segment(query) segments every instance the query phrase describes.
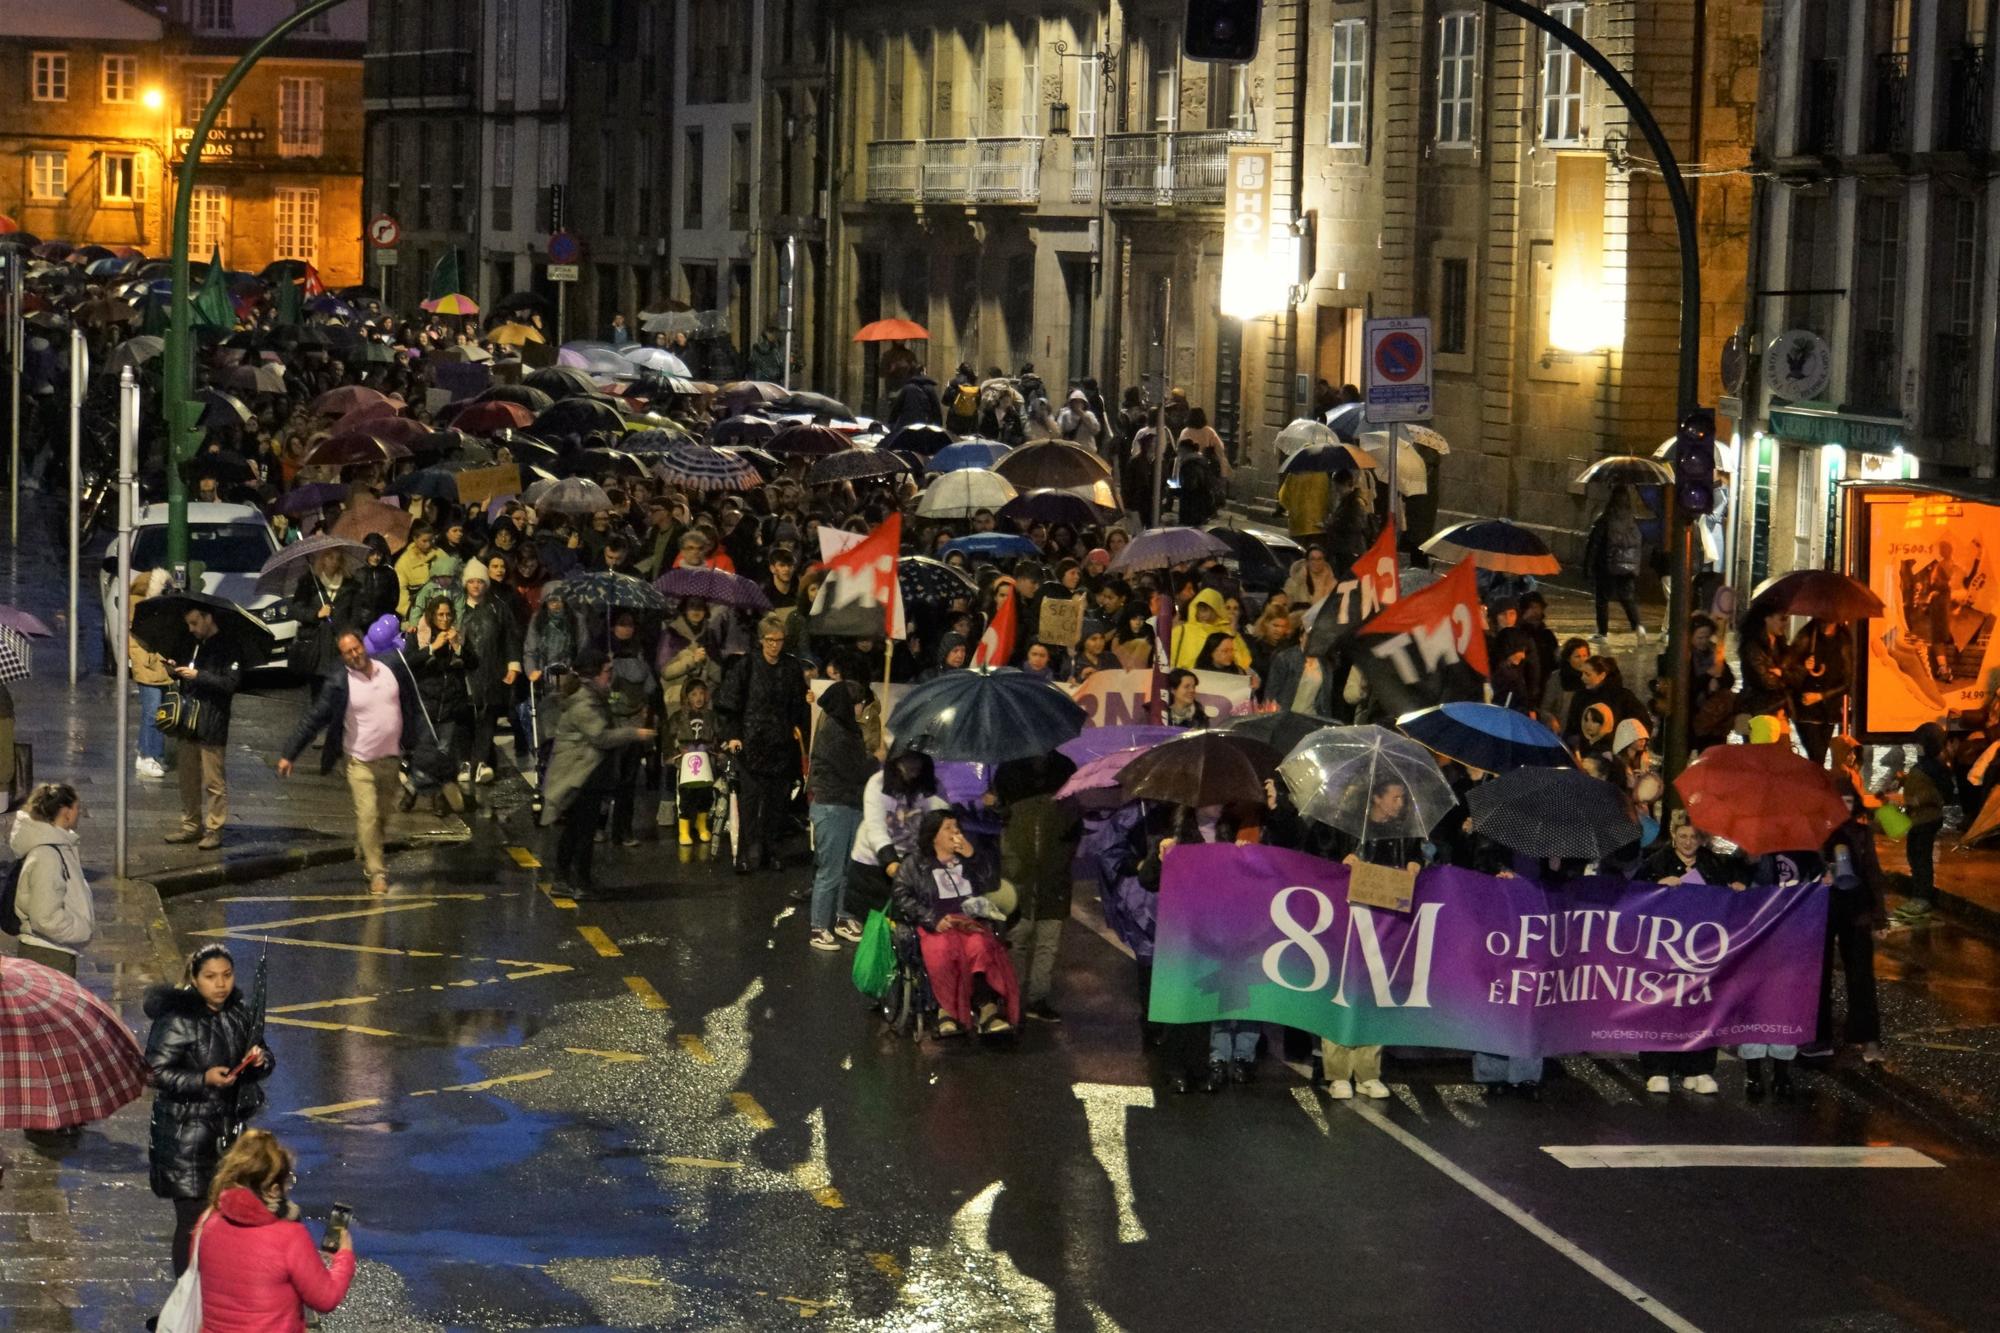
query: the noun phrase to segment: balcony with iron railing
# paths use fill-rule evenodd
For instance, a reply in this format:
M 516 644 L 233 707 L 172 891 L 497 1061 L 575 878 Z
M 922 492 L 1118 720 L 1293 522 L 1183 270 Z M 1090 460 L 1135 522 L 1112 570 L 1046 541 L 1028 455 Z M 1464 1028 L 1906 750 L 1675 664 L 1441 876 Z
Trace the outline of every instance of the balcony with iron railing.
M 1077 204 L 1090 204 L 1095 202 L 1098 185 L 1098 142 L 1093 138 L 1073 138 L 1070 143 L 1071 155 L 1071 171 L 1070 202 Z
M 1939 119 L 1936 145 L 1939 150 L 1973 153 L 1985 152 L 1988 141 L 1987 67 L 1983 47 L 1968 43 L 1962 45 L 1951 55 L 1945 77 L 1946 101 Z
M 865 197 L 869 203 L 1007 204 L 1032 206 L 1040 202 L 1042 140 L 1037 137 L 984 137 L 980 138 L 916 140 L 876 140 L 865 144 Z
M 1908 151 L 1911 145 L 1910 62 L 1906 53 L 1880 53 L 1875 57 L 1864 151 L 1878 154 Z
M 1974 337 L 1963 333 L 1940 332 L 1932 334 L 1925 411 L 1926 432 L 1935 437 L 1969 439 L 1972 432 L 1975 382 L 1974 371 Z
M 1835 58 L 1820 58 L 1809 62 L 1806 72 L 1798 149 L 1801 154 L 1831 156 L 1839 152 L 1841 127 L 1841 62 Z
M 1861 328 L 1855 332 L 1847 407 L 1851 410 L 1871 415 L 1895 417 L 1901 415 L 1901 352 L 1898 334 L 1894 328 Z
M 1113 207 L 1216 206 L 1223 202 L 1228 152 L 1232 146 L 1256 143 L 1255 132 L 1246 130 L 1205 130 L 1106 135 L 1103 159 L 1105 200 Z
M 475 68 L 473 51 L 461 49 L 430 50 L 366 54 L 363 63 L 363 95 L 365 104 L 411 103 L 434 107 L 470 101 L 475 91 Z

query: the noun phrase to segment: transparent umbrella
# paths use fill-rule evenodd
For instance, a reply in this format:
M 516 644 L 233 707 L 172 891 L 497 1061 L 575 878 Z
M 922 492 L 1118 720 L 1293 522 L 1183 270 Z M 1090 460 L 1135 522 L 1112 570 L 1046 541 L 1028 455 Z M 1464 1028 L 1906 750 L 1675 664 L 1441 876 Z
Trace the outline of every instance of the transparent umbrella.
M 1431 752 L 1417 742 L 1376 726 L 1325 727 L 1301 742 L 1277 768 L 1302 816 L 1330 825 L 1365 842 L 1395 838 L 1423 838 L 1457 803 Z M 1403 797 L 1399 806 L 1389 791 L 1400 786 Z

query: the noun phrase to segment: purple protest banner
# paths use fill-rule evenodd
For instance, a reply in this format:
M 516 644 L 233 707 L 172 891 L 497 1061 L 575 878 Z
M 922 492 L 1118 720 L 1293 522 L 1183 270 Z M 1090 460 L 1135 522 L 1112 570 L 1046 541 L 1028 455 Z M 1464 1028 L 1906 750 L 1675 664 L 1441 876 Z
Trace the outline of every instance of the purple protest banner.
M 1747 1042 L 1802 1044 L 1813 1036 L 1829 888 L 1819 884 L 1738 892 L 1715 886 L 1666 887 L 1597 876 L 1554 889 L 1447 867 L 1421 872 L 1409 914 L 1348 904 L 1348 867 L 1298 853 L 1253 845 L 1189 845 L 1167 853 L 1158 908 L 1150 1018 L 1171 1024 L 1231 1019 L 1278 1022 L 1342 1042 L 1460 1049 L 1523 1057 L 1587 1051 L 1689 1050 Z

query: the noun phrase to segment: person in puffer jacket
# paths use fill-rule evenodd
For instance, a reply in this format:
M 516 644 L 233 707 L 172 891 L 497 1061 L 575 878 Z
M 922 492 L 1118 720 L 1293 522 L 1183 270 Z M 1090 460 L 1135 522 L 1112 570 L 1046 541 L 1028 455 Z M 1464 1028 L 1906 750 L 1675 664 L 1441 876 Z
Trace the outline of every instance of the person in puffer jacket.
M 233 955 L 219 943 L 198 948 L 189 961 L 185 987 L 153 986 L 145 993 L 144 1012 L 151 1021 L 145 1056 L 157 1093 L 152 1111 L 149 1154 L 152 1193 L 174 1202 L 176 1219 L 172 1256 L 176 1278 L 186 1269 L 192 1230 L 204 1207 L 221 1154 L 221 1139 L 235 1126 L 251 1118 L 265 1103 L 263 1084 L 274 1068 L 274 1057 L 255 1042 L 254 1017 L 235 981 Z
M 82 868 L 76 826 L 82 808 L 76 790 L 67 784 L 44 783 L 37 787 L 15 819 L 9 845 L 22 864 L 15 905 L 22 922 L 20 956 L 75 977 L 79 951 L 92 940 L 95 928 L 93 899 Z
M 249 1129 L 223 1158 L 212 1181 L 210 1209 L 199 1226 L 197 1260 L 201 1283 L 203 1333 L 303 1333 L 302 1303 L 321 1313 L 332 1312 L 347 1294 L 356 1267 L 351 1228 L 344 1230 L 330 1265 L 323 1261 L 286 1190 L 293 1174 L 294 1158 L 269 1132 Z

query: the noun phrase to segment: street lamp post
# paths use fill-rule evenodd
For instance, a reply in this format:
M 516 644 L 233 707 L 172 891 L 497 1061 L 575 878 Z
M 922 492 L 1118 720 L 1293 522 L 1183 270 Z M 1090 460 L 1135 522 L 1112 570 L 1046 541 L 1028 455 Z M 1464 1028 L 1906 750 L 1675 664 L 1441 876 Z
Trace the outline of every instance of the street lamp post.
M 1679 243 L 1682 287 L 1676 423 L 1699 407 L 1700 269 L 1694 209 L 1673 150 L 1645 101 L 1603 53 L 1581 36 L 1527 0 L 1486 0 L 1488 4 L 1518 17 L 1573 52 L 1621 102 L 1644 137 L 1660 169 L 1675 220 Z M 1694 571 L 1694 529 L 1691 515 L 1675 501 L 1670 486 L 1666 524 L 1672 562 L 1667 649 L 1671 686 L 1665 760 L 1669 779 L 1687 765 L 1689 744 L 1690 649 L 1688 639 L 1691 587 Z
M 229 97 L 254 65 L 293 31 L 349 0 L 311 0 L 274 26 L 245 53 L 218 85 L 194 128 L 180 168 L 174 202 L 170 322 L 164 350 L 163 404 L 167 430 L 167 565 L 177 571 L 185 567 L 188 555 L 187 492 L 180 464 L 188 456 L 196 429 L 196 405 L 192 397 L 190 260 L 188 250 L 193 188 L 206 140 Z

